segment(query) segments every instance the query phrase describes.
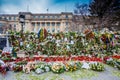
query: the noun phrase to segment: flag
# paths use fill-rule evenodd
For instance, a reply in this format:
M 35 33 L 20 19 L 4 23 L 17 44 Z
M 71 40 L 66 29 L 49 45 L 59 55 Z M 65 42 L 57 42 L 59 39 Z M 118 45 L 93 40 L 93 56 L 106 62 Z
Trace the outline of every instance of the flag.
M 38 38 L 40 38 L 40 36 L 41 28 L 38 33 Z

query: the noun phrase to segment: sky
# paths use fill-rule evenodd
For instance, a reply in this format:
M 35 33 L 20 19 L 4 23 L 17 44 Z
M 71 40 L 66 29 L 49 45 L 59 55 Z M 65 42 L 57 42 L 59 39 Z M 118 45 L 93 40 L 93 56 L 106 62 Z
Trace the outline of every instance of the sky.
M 46 12 L 50 13 L 54 13 L 69 12 L 74 12 L 75 4 L 76 3 L 78 2 L 82 4 L 83 3 L 89 3 L 90 0 L 0 0 L 0 14 L 17 14 L 19 12 L 29 12 L 27 11 L 34 13 L 48 13 Z

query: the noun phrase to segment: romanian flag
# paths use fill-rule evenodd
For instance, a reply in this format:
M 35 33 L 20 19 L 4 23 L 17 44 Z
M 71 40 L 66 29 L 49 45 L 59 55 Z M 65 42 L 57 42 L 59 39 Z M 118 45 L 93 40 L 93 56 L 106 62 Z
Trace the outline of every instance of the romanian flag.
M 44 29 L 40 29 L 38 33 L 38 38 L 43 39 L 45 39 L 47 36 L 47 31 L 44 27 Z
M 41 28 L 38 33 L 38 38 L 40 38 L 40 36 Z

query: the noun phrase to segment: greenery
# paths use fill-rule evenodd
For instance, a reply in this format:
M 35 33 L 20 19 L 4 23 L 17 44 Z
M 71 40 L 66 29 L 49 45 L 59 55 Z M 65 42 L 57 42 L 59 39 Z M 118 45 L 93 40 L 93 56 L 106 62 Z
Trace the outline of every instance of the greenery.
M 95 71 L 104 71 L 104 65 L 101 63 L 93 63 L 91 64 L 90 65 L 91 69 Z
M 64 71 L 64 66 L 58 63 L 59 64 L 53 64 L 51 67 L 52 72 L 55 73 L 59 74 L 64 72 L 65 70 Z
M 42 41 L 40 39 L 40 35 L 38 38 L 38 35 L 34 33 L 28 33 L 30 32 L 23 33 L 26 39 L 22 40 L 23 44 L 24 45 L 20 46 L 20 40 L 22 37 L 19 32 L 14 32 L 11 34 L 17 34 L 15 35 L 11 35 L 10 40 L 11 44 L 13 44 L 14 50 L 13 52 L 16 53 L 20 50 L 22 50 L 27 54 L 30 56 L 32 56 L 39 53 L 37 52 L 40 52 L 40 56 L 42 54 L 50 56 L 51 55 L 68 55 L 66 56 L 75 55 L 81 55 L 82 53 L 87 54 L 99 54 L 99 56 L 100 58 L 102 54 L 106 55 L 111 55 L 116 52 L 117 53 L 119 53 L 120 52 L 120 48 L 118 45 L 114 45 L 110 44 L 114 41 L 114 44 L 116 44 L 118 40 L 112 36 L 116 35 L 113 33 L 107 32 L 101 33 L 101 31 L 96 31 L 86 30 L 85 33 L 82 33 L 80 34 L 75 32 L 59 33 L 46 35 Z M 66 38 L 69 40 L 67 42 L 63 40 Z M 75 42 L 73 43 L 75 44 L 71 44 L 71 41 Z M 57 43 L 56 42 L 57 40 L 61 41 Z M 107 39 L 109 43 L 106 44 L 106 43 Z M 42 31 L 40 34 L 41 35 L 43 35 Z M 49 38 L 51 36 L 54 38 Z M 84 36 L 82 35 L 84 34 Z
M 120 77 L 120 72 L 116 71 L 114 71 L 111 73 L 115 76 Z
M 76 71 L 72 72 L 65 72 L 63 73 L 65 77 L 66 76 L 71 76 L 69 77 L 73 79 L 71 80 L 76 80 L 86 78 L 90 79 L 91 78 L 98 75 L 98 73 L 94 72 L 95 71 L 81 69 L 81 70 Z M 54 74 L 50 72 L 47 72 L 49 73 L 45 73 L 40 75 L 33 74 L 35 73 L 29 74 L 25 74 L 26 78 L 24 79 L 31 80 L 47 80 L 45 79 L 54 80 L 64 80 L 64 77 L 61 76 L 61 74 Z M 17 80 L 22 80 L 22 77 L 24 73 L 20 72 L 15 74 Z
M 20 65 L 16 65 L 13 67 L 13 71 L 16 72 L 21 72 L 22 70 L 22 66 Z
M 65 75 L 72 76 L 70 77 L 74 80 L 76 80 L 84 78 L 90 78 L 94 76 L 97 76 L 97 73 L 90 70 L 80 69 L 82 70 L 80 70 L 73 72 L 65 72 Z
M 4 61 L 8 61 L 12 59 L 7 57 L 6 57 L 2 57 L 3 62 Z
M 23 65 L 27 64 L 27 61 L 19 61 L 21 62 L 17 62 L 16 65 Z
M 106 65 L 107 64 L 111 66 L 116 67 L 120 70 L 120 60 L 118 59 L 114 59 L 106 61 Z
M 18 72 L 20 73 L 16 73 L 15 76 L 17 80 L 22 80 L 21 77 L 23 74 L 22 72 Z

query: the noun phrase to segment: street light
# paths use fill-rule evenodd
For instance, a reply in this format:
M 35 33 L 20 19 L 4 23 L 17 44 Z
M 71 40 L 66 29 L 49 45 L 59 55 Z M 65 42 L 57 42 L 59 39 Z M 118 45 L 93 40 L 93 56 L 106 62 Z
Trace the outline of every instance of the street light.
M 21 24 L 22 29 L 21 27 L 22 34 L 23 32 L 23 27 L 25 23 L 25 15 L 21 14 L 19 17 L 19 20 Z
M 20 48 L 22 48 L 23 44 L 23 27 L 25 23 L 25 15 L 21 14 L 19 16 L 19 20 L 21 24 L 21 37 L 20 44 Z

